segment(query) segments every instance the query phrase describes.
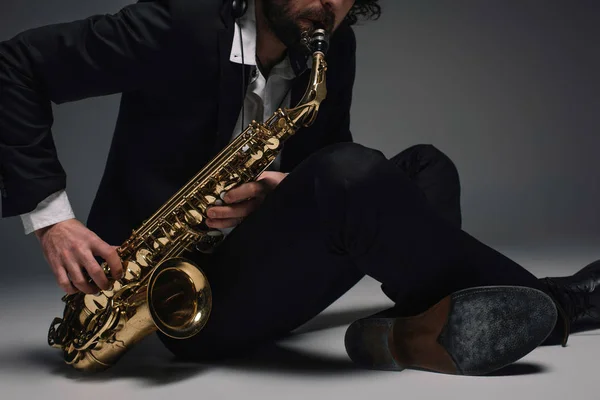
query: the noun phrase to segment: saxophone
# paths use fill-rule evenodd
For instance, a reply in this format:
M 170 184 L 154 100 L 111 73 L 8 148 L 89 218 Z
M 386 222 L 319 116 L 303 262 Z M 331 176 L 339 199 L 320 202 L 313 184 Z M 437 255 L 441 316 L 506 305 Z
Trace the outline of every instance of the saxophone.
M 300 128 L 310 126 L 315 120 L 321 103 L 327 95 L 325 75 L 327 68 L 325 57 L 329 44 L 329 38 L 325 29 L 315 29 L 312 34 L 305 32 L 302 36 L 302 43 L 312 55 L 312 67 L 309 84 L 303 97 L 295 108 L 278 109 L 264 124 L 254 121 L 158 210 L 139 227 L 117 250 L 124 268 L 124 275 L 118 280 L 112 280 L 106 261 L 101 265 L 112 286 L 94 295 L 79 293 L 62 296 L 65 306 L 62 318 L 54 318 L 48 331 L 48 344 L 63 351 L 64 361 L 76 369 L 86 371 L 101 371 L 114 365 L 125 352 L 148 335 L 158 330 L 173 338 L 183 339 L 191 337 L 204 328 L 212 308 L 211 288 L 205 274 L 197 264 L 181 256 L 186 252 L 196 250 L 209 253 L 225 238 L 220 230 L 209 228 L 205 223 L 207 208 L 222 204 L 222 195 L 238 185 L 255 180 L 275 160 L 284 142 Z

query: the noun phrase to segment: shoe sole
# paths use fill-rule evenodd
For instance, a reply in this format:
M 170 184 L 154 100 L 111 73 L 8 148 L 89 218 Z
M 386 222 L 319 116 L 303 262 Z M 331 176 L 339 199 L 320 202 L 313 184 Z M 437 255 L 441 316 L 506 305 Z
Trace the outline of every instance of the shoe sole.
M 363 368 L 382 370 L 400 370 L 408 368 L 458 375 L 484 375 L 519 360 L 537 347 L 550 335 L 557 321 L 557 310 L 551 298 L 543 292 L 531 288 L 507 286 L 489 286 L 462 290 L 449 295 L 423 313 L 412 317 L 394 318 L 375 317 L 358 320 L 350 325 L 345 336 L 345 347 L 350 359 Z

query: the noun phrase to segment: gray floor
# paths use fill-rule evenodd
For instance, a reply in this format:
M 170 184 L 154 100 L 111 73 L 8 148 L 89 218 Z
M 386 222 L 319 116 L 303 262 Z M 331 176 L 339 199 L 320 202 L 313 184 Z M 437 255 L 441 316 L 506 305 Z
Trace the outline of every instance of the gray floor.
M 174 362 L 168 352 L 151 336 L 131 351 L 112 370 L 87 378 L 62 365 L 60 353 L 46 345 L 47 328 L 53 317 L 61 314 L 60 293 L 51 280 L 27 286 L 14 285 L 3 289 L 0 295 L 0 320 L 2 331 L 0 338 L 0 399 L 39 398 L 60 399 L 171 398 L 231 399 L 236 398 L 283 399 L 344 399 L 387 398 L 434 399 L 446 398 L 475 399 L 598 399 L 597 359 L 600 354 L 600 332 L 594 331 L 571 336 L 568 348 L 542 346 L 515 364 L 492 376 L 482 377 L 460 377 L 417 371 L 390 372 L 368 371 L 355 368 L 346 356 L 342 341 L 346 326 L 355 319 L 389 305 L 389 301 L 382 295 L 376 282 L 366 278 L 324 313 L 298 330 L 296 335 L 272 348 L 251 358 L 219 365 L 199 365 Z M 600 247 L 591 245 L 506 247 L 500 249 L 539 276 L 571 273 L 590 261 L 600 258 Z

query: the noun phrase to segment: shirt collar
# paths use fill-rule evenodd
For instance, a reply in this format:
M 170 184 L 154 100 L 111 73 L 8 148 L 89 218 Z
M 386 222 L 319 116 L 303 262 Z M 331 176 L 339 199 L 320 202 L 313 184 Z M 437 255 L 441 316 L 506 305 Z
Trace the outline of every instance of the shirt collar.
M 235 63 L 242 64 L 243 57 L 243 65 L 256 66 L 256 31 L 255 4 L 255 0 L 248 0 L 247 10 L 243 16 L 236 21 L 234 28 L 234 36 L 230 53 L 230 61 Z M 301 74 L 310 66 L 308 63 L 309 59 L 306 55 L 299 52 L 292 51 L 288 51 L 288 55 L 283 60 L 273 67 L 273 73 L 281 76 L 286 79 L 292 79 Z M 240 27 L 241 29 L 241 39 L 240 36 Z

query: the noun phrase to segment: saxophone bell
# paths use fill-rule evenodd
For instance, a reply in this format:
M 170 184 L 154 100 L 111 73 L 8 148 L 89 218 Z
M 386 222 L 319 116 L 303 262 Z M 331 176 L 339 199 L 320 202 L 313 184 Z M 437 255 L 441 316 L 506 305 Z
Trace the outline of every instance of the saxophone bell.
M 151 319 L 147 324 L 151 328 L 155 327 L 167 336 L 179 339 L 190 338 L 202 330 L 208 319 L 212 308 L 212 298 L 211 289 L 206 277 L 200 268 L 190 260 L 179 257 L 169 259 L 159 265 L 150 275 L 147 286 L 147 297 L 146 301 Z

